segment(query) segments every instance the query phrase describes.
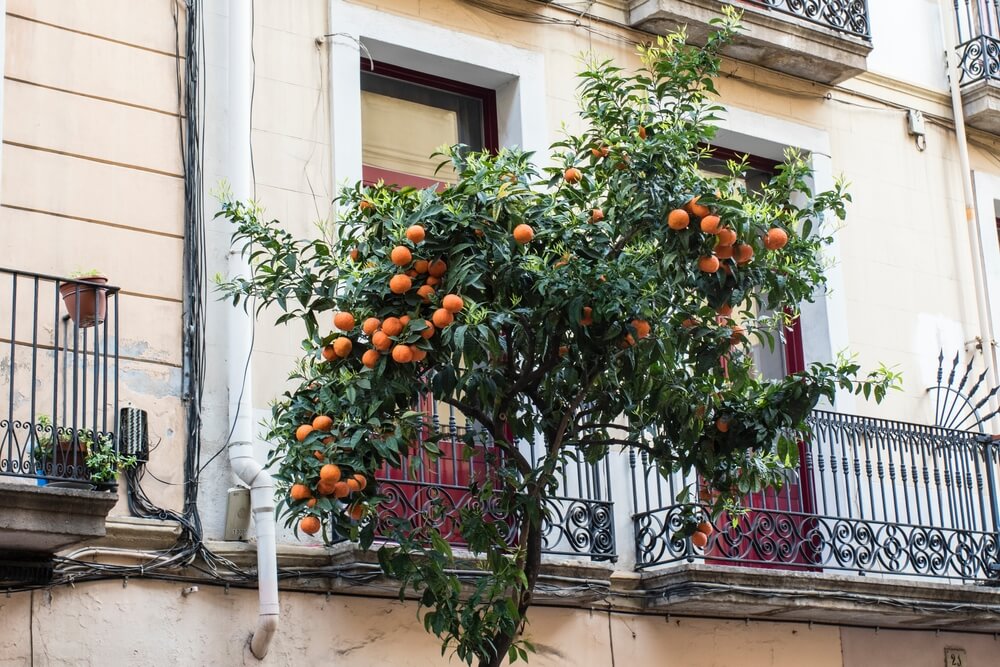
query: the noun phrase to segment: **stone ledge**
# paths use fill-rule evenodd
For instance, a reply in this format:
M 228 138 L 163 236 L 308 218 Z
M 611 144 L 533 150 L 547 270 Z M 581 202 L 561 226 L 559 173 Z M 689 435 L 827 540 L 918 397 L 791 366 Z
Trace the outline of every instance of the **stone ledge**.
M 825 84 L 836 84 L 867 70 L 866 58 L 873 48 L 869 40 L 794 16 L 751 5 L 741 5 L 744 29 L 723 52 L 727 56 L 770 69 Z M 722 0 L 631 0 L 628 22 L 635 28 L 656 34 L 665 34 L 686 25 L 690 44 L 704 44 L 711 28 L 710 21 L 721 16 Z
M 963 112 L 968 125 L 977 129 L 994 134 L 1000 134 L 1000 82 L 988 79 L 962 87 Z
M 697 564 L 685 564 L 642 573 L 645 612 L 719 616 L 765 620 L 792 620 L 892 628 L 959 629 L 967 631 L 1000 632 L 1000 589 L 980 585 L 856 576 Z
M 110 516 L 106 522 L 106 534 L 102 537 L 85 542 L 86 547 L 126 549 L 152 551 L 167 549 L 174 545 L 182 532 L 181 525 L 175 521 L 119 516 Z
M 46 554 L 52 554 L 59 550 L 106 534 L 105 522 L 108 514 L 119 500 L 115 493 L 32 485 L 20 483 L 0 481 L 0 542 L 5 550 Z

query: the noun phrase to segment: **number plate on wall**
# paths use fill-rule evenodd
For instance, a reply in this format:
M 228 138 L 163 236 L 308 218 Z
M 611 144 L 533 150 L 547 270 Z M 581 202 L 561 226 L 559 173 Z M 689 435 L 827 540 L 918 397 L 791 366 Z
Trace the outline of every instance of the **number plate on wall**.
M 944 648 L 945 663 L 945 667 L 971 667 L 968 661 L 966 651 L 960 648 Z

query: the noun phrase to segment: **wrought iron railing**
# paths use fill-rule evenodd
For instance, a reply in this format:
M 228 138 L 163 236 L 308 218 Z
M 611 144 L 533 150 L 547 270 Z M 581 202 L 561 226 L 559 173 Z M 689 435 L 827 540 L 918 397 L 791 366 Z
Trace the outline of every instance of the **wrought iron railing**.
M 4 400 L 0 417 L 0 475 L 38 479 L 39 483 L 89 485 L 92 477 L 85 459 L 94 448 L 109 445 L 117 448 L 116 421 L 118 410 L 118 288 L 90 280 L 76 280 L 0 268 L 0 400 Z
M 871 37 L 867 0 L 742 0 L 742 2 L 800 18 L 825 27 L 867 39 Z
M 405 457 L 400 467 L 384 467 L 378 475 L 381 493 L 387 497 L 377 507 L 377 534 L 386 535 L 390 520 L 406 518 L 413 525 L 432 525 L 453 545 L 465 544 L 459 530 L 458 515 L 462 509 L 474 509 L 496 523 L 506 525 L 507 540 L 513 544 L 517 538 L 517 531 L 512 521 L 494 506 L 481 506 L 478 496 L 470 492 L 470 483 L 484 481 L 490 477 L 501 455 L 483 431 L 458 425 L 458 418 L 453 410 L 439 415 L 436 403 L 430 402 L 423 407 L 430 413 L 430 424 L 426 431 L 419 434 L 411 456 Z M 617 556 L 615 543 L 613 507 L 609 485 L 609 464 L 606 459 L 599 464 L 573 463 L 565 467 L 559 478 L 559 491 L 546 506 L 543 521 L 543 552 L 550 555 L 582 556 L 597 560 L 615 560 Z M 438 434 L 434 439 L 441 454 L 433 458 L 421 453 L 430 434 Z M 538 461 L 538 452 L 534 443 L 523 442 L 520 451 L 533 464 Z
M 703 507 L 677 504 L 674 498 L 685 485 L 700 489 L 698 476 L 676 473 L 663 478 L 641 456 L 631 455 L 637 567 L 641 569 L 681 560 L 814 571 L 828 570 L 983 581 L 996 577 L 1000 554 L 997 477 L 1000 473 L 999 448 L 989 436 L 920 425 L 818 411 L 811 416 L 812 436 L 800 446 L 802 458 L 800 469 L 780 490 L 754 494 L 744 500 L 749 512 L 734 523 L 726 517 L 716 523 L 706 546 L 700 548 L 676 534 L 692 513 L 705 519 Z
M 958 44 L 957 49 L 961 74 L 960 83 L 964 85 L 980 81 L 1000 78 L 1000 3 L 995 0 L 955 0 L 954 6 L 958 33 Z

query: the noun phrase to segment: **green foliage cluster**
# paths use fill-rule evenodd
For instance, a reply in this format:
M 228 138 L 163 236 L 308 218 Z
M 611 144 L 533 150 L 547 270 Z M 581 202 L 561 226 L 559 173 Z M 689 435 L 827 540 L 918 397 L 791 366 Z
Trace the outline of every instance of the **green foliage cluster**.
M 776 381 L 755 374 L 750 344 L 773 345 L 801 302 L 811 300 L 825 288 L 820 251 L 830 240 L 824 221 L 829 215 L 844 218 L 845 188 L 813 194 L 807 162 L 793 151 L 761 192 L 748 191 L 739 176 L 746 165 L 732 161 L 729 175 L 714 178 L 701 172 L 721 109 L 712 101 L 721 48 L 737 29 L 737 16 L 727 13 L 702 49 L 686 46 L 680 34 L 641 49 L 643 68 L 633 74 L 604 61 L 591 64 L 580 76 L 581 112 L 588 129 L 553 145 L 553 166 L 538 171 L 531 155 L 515 149 L 479 155 L 457 147 L 447 152 L 459 180 L 441 191 L 356 186 L 341 195 L 343 214 L 335 241 L 296 239 L 252 205 L 225 201 L 221 214 L 235 225 L 234 242 L 250 259 L 254 275 L 221 284 L 236 305 L 277 306 L 281 321 L 304 321 L 308 335 L 304 357 L 294 375 L 299 387 L 275 404 L 270 435 L 281 482 L 308 484 L 319 502 L 282 500 L 289 521 L 314 513 L 330 529 L 372 545 L 377 521 L 353 521 L 344 509 L 359 502 L 375 514 L 380 493 L 375 470 L 403 466 L 427 417 L 413 408 L 419 392 L 451 405 L 477 426 L 465 435 L 470 448 L 489 442 L 502 454 L 491 459 L 495 472 L 470 487 L 480 507 L 490 506 L 509 518 L 518 538 L 511 544 L 508 527 L 484 519 L 481 511 L 461 510 L 458 530 L 482 568 L 471 582 L 460 579 L 456 557 L 434 527 L 397 520 L 378 524 L 392 544 L 378 550 L 382 569 L 420 597 L 426 625 L 464 660 L 489 665 L 524 656 L 528 647 L 515 639 L 531 601 L 541 559 L 541 525 L 562 468 L 575 459 L 594 461 L 623 446 L 644 450 L 661 470 L 696 470 L 713 491 L 708 512 L 737 509 L 741 495 L 780 483 L 787 467 L 797 464 L 796 442 L 807 435 L 806 417 L 822 396 L 832 400 L 838 389 L 881 398 L 897 378 L 884 368 L 859 380 L 854 362 L 823 363 Z M 698 215 L 681 231 L 667 227 L 667 216 L 696 197 L 754 254 L 748 263 L 722 258 L 718 272 L 700 271 L 699 260 L 716 252 L 717 236 L 700 231 Z M 413 345 L 427 354 L 419 363 L 397 363 L 386 353 L 369 369 L 360 360 L 372 341 L 359 330 L 363 319 L 411 318 L 392 345 Z M 399 244 L 411 249 L 414 260 L 443 260 L 449 267 L 427 303 L 416 291 L 429 277 L 418 273 L 403 295 L 389 290 L 389 279 L 411 268 L 394 265 L 389 254 Z M 330 462 L 370 480 L 365 490 L 342 499 L 316 492 L 320 467 Z M 454 323 L 423 336 L 444 294 L 459 294 L 465 302 Z M 351 312 L 360 326 L 330 333 L 318 316 L 334 311 Z M 334 428 L 296 439 L 295 430 L 318 415 L 331 416 Z M 349 356 L 325 361 L 320 352 L 343 335 L 351 339 Z M 788 232 L 787 246 L 768 251 L 762 239 L 775 226 Z M 517 445 L 528 438 L 543 443 L 541 456 L 529 460 Z M 517 225 L 530 225 L 535 237 L 524 245 L 511 236 Z M 434 436 L 422 440 L 423 456 L 433 460 L 440 452 Z M 412 224 L 424 227 L 426 240 L 412 244 L 404 234 Z M 733 316 L 717 315 L 728 305 Z

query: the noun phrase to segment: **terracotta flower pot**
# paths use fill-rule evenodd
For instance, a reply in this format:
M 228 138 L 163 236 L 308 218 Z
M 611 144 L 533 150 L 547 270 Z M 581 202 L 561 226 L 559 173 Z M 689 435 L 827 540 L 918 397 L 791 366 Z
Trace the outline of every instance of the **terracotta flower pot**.
M 80 328 L 84 328 L 103 323 L 106 317 L 107 303 L 107 290 L 99 286 L 106 285 L 108 281 L 105 276 L 89 276 L 81 278 L 76 282 L 62 284 L 59 289 L 69 314 Z M 94 287 L 79 283 L 94 283 Z

